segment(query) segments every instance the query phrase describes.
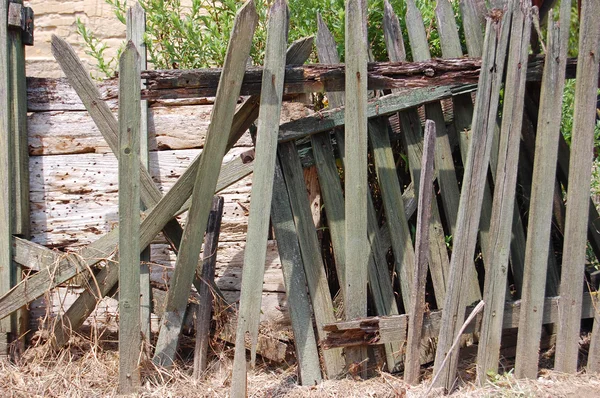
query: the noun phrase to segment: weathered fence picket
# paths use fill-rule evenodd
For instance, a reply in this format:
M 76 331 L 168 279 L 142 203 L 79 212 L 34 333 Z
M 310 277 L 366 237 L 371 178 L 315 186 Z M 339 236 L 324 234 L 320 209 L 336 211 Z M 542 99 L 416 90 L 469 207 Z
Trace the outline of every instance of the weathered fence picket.
M 541 309 L 543 305 L 546 286 L 546 273 L 549 253 L 542 249 L 549 245 L 552 216 L 552 204 L 554 184 L 547 184 L 547 177 L 556 175 L 557 154 L 564 80 L 564 61 L 566 56 L 568 35 L 570 8 L 570 1 L 562 3 L 560 11 L 560 23 L 556 23 L 550 17 L 548 26 L 547 59 L 558 60 L 558 62 L 547 62 L 542 83 L 542 93 L 540 99 L 538 125 L 532 182 L 526 251 L 522 297 L 523 306 L 518 336 L 515 369 L 515 376 L 520 377 L 536 378 L 538 368 L 538 350 L 541 333 Z
M 581 310 L 581 297 L 584 286 L 582 282 L 586 260 L 588 212 L 594 144 L 597 86 L 589 83 L 598 81 L 598 75 L 600 32 L 600 19 L 594 16 L 600 15 L 600 3 L 592 1 L 583 1 L 582 6 L 582 17 L 579 34 L 579 58 L 576 85 L 571 148 L 572 154 L 570 162 L 569 185 L 566 201 L 565 234 L 564 238 L 559 307 L 559 318 L 557 334 L 555 368 L 559 371 L 567 373 L 577 373 Z
M 138 362 L 141 356 L 140 287 L 140 255 L 141 249 L 139 243 L 140 215 L 140 119 L 141 115 L 140 96 L 140 57 L 133 42 L 129 41 L 119 60 L 120 83 L 119 98 L 119 247 L 119 351 L 119 394 L 134 394 L 141 384 Z

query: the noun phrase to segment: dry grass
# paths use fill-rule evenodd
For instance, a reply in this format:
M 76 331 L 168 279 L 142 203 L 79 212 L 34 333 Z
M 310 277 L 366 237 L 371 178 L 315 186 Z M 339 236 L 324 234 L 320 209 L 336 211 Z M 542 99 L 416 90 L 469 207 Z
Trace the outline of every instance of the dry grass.
M 104 340 L 98 344 L 80 337 L 73 339 L 69 347 L 58 352 L 52 351 L 47 343 L 40 343 L 28 349 L 16 364 L 0 359 L 0 397 L 117 397 L 118 357 L 114 342 L 107 335 Z M 431 377 L 431 368 L 423 370 L 424 384 L 414 387 L 406 385 L 400 377 L 383 372 L 368 380 L 358 381 L 349 378 L 326 381 L 315 387 L 302 387 L 297 385 L 296 367 L 275 367 L 262 363 L 249 374 L 248 396 L 256 397 L 423 397 Z M 586 398 L 600 395 L 600 378 L 596 375 L 564 375 L 549 371 L 542 371 L 542 376 L 537 380 L 516 380 L 511 374 L 498 376 L 481 389 L 473 385 L 474 366 L 465 364 L 460 370 L 461 386 L 451 397 L 571 397 Z M 201 381 L 192 378 L 191 361 L 178 363 L 173 369 L 156 368 L 149 360 L 142 363 L 143 385 L 139 395 L 143 397 L 227 397 L 229 391 L 232 349 L 222 346 L 214 356 L 209 368 Z M 440 392 L 434 392 L 429 396 L 441 396 Z

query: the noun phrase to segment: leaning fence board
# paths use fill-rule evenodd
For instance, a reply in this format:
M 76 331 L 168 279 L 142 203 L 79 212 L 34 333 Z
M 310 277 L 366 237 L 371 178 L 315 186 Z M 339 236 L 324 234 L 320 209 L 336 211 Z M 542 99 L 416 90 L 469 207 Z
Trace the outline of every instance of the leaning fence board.
M 556 176 L 557 153 L 564 82 L 564 64 L 567 48 L 570 8 L 570 1 L 566 1 L 561 8 L 560 23 L 553 22 L 553 18 L 549 19 L 547 46 L 547 58 L 559 62 L 547 62 L 542 83 L 542 94 L 540 100 L 530 205 L 523 284 L 522 301 L 524 305 L 519 330 L 516 355 L 515 375 L 520 378 L 536 378 L 538 370 L 538 350 L 541 331 L 541 314 L 539 310 L 543 304 L 548 263 L 548 251 L 539 249 L 549 245 L 552 217 L 552 204 L 554 184 L 547 184 L 548 176 Z
M 149 232 L 141 238 L 142 245 L 148 245 L 162 227 L 184 204 L 192 192 L 193 187 L 192 182 L 202 156 L 198 156 L 160 202 L 149 212 L 141 227 L 142 234 Z M 234 116 L 228 143 L 230 149 L 256 118 L 258 111 L 258 99 L 252 96 L 240 106 Z M 223 166 L 217 187 L 217 192 L 246 176 L 252 171 L 252 163 L 236 157 L 235 160 Z M 303 63 L 308 57 L 312 46 L 306 45 L 312 42 L 311 38 L 297 40 L 288 48 L 288 63 Z M 96 299 L 92 291 L 86 290 L 73 305 L 74 311 L 81 318 L 71 319 L 71 323 L 81 325 L 84 319 L 80 319 L 91 311 L 89 303 Z M 95 249 L 100 248 L 102 253 L 110 253 L 111 247 L 115 242 L 115 234 L 110 238 L 102 238 L 90 246 Z M 75 268 L 69 266 L 53 283 L 53 287 L 67 280 L 80 271 Z M 107 287 L 109 291 L 118 279 L 114 275 L 118 271 L 104 268 L 101 272 L 104 279 L 113 284 Z M 39 287 L 34 293 L 36 297 L 25 295 L 24 299 L 30 301 L 40 296 L 44 292 L 39 284 L 43 282 L 43 277 L 34 277 Z M 0 310 L 3 302 L 0 297 Z M 95 257 L 103 258 L 109 255 L 105 255 Z M 90 265 L 97 263 L 92 260 Z M 18 292 L 23 296 L 23 290 Z
M 418 384 L 420 371 L 420 345 L 425 307 L 425 302 L 429 247 L 429 225 L 431 217 L 433 190 L 434 158 L 436 135 L 436 123 L 427 119 L 425 126 L 423 149 L 423 155 L 421 163 L 421 181 L 419 193 L 416 233 L 414 273 L 412 284 L 410 305 L 408 311 L 409 315 L 404 378 L 406 382 L 413 385 Z
M 321 253 L 319 247 L 319 242 L 308 204 L 306 188 L 304 183 L 302 169 L 297 151 L 294 143 L 279 144 L 278 155 L 289 194 L 291 207 L 298 234 L 298 238 L 305 270 L 308 287 L 312 303 L 314 315 L 317 326 L 317 334 L 320 340 L 324 337 L 322 326 L 335 318 L 334 310 Z M 340 350 L 329 352 L 323 352 L 323 359 L 328 377 L 335 377 L 343 371 L 343 359 Z
M 581 296 L 583 289 L 583 279 L 586 260 L 588 210 L 594 141 L 597 87 L 589 83 L 598 80 L 598 73 L 600 33 L 600 19 L 593 17 L 600 14 L 600 2 L 584 1 L 579 37 L 579 59 L 575 95 L 575 107 L 573 119 L 573 135 L 571 145 L 572 154 L 570 163 L 569 186 L 567 193 L 567 202 L 560 291 L 559 314 L 556 348 L 555 369 L 565 373 L 577 373 L 580 327 L 579 323 L 581 311 Z
M 444 329 L 439 336 L 434 371 L 440 375 L 435 386 L 449 390 L 453 387 L 458 361 L 458 351 L 449 351 L 462 325 L 467 298 L 462 293 L 470 280 L 466 267 L 472 266 L 472 259 L 474 254 L 483 198 L 483 187 L 485 183 L 490 155 L 504 65 L 511 15 L 510 10 L 497 20 L 488 20 L 486 31 L 485 51 L 473 121 L 473 136 L 471 140 L 463 181 L 461 197 L 451 260 L 443 318 Z M 442 367 L 446 355 L 450 355 L 450 360 L 446 366 Z
M 490 251 L 485 259 L 487 263 L 483 300 L 486 304 L 483 313 L 483 319 L 478 349 L 477 369 L 480 386 L 486 383 L 488 372 L 497 373 L 502 333 L 502 321 L 508 278 L 508 268 L 513 222 L 514 217 L 506 216 L 514 213 L 515 208 L 520 138 L 524 110 L 525 78 L 531 28 L 531 3 L 527 0 L 515 7 L 511 32 L 511 40 L 507 64 L 507 72 L 503 105 L 501 130 L 492 215 L 490 226 Z
M 13 165 L 11 161 L 12 141 L 9 117 L 9 111 L 11 104 L 9 97 L 9 72 L 7 19 L 9 2 L 3 0 L 0 4 L 0 103 L 0 199 L 1 206 L 0 215 L 0 294 L 6 294 L 11 288 L 12 249 L 11 244 L 11 235 L 13 231 L 12 222 L 12 213 L 11 186 Z M 8 354 L 9 333 L 11 333 L 11 319 L 5 319 L 0 322 L 0 355 L 4 356 Z
M 97 89 L 71 46 L 56 36 L 52 36 L 52 52 L 65 74 L 85 105 L 92 118 L 114 154 L 118 152 L 118 123 L 105 102 L 101 100 Z M 149 208 L 160 200 L 162 195 L 152 180 L 144 165 L 140 161 L 141 196 L 143 204 Z M 164 232 L 170 243 L 177 247 L 181 239 L 181 228 L 176 221 L 169 221 L 166 225 Z
M 119 320 L 119 394 L 128 394 L 135 393 L 141 385 L 138 363 L 141 353 L 141 334 L 140 283 L 140 251 L 144 249 L 139 244 L 140 212 L 140 185 L 139 181 L 140 145 L 140 125 L 141 109 L 139 96 L 140 84 L 140 68 L 139 55 L 133 42 L 129 41 L 119 60 L 120 75 L 119 116 L 119 264 Z
M 249 0 L 237 12 L 230 39 L 213 111 L 211 123 L 208 130 L 205 151 L 201 157 L 194 183 L 191 206 L 188 212 L 188 226 L 184 231 L 174 274 L 171 280 L 165 313 L 161 321 L 161 329 L 157 343 L 153 361 L 165 365 L 171 365 L 175 356 L 182 320 L 182 310 L 186 305 L 202 242 L 212 198 L 217 182 L 222 160 L 226 150 L 229 133 L 232 129 L 232 123 L 236 104 L 240 89 L 243 73 L 250 50 L 252 39 L 257 22 L 257 16 L 254 2 Z
M 273 176 L 277 154 L 277 138 L 282 100 L 285 57 L 289 23 L 289 10 L 285 0 L 276 0 L 270 8 L 264 61 L 265 69 L 263 74 L 256 143 L 256 159 L 253 178 L 253 185 L 247 236 L 247 249 L 244 254 L 241 296 L 236 336 L 236 344 L 231 389 L 231 396 L 236 397 L 244 396 L 247 388 L 247 371 L 245 341 L 249 334 L 251 342 L 251 368 L 255 363 L 255 347 L 258 336 L 258 326 L 257 316 L 260 310 L 260 289 L 263 279 L 270 215 L 264 208 L 270 209 L 273 190 Z

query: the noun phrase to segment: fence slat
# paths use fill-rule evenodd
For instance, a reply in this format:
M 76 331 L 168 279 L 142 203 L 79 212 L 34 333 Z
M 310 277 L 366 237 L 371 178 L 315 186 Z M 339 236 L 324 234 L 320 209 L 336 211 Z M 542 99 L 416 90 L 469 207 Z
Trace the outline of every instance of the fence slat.
M 273 176 L 277 154 L 277 138 L 282 102 L 285 59 L 289 22 L 289 12 L 286 0 L 279 0 L 274 2 L 270 9 L 264 62 L 265 68 L 263 75 L 256 144 L 256 159 L 253 177 L 252 196 L 244 256 L 241 293 L 236 336 L 236 342 L 231 391 L 233 397 L 246 396 L 246 372 L 247 374 L 245 339 L 250 335 L 251 345 L 251 367 L 254 367 L 259 326 L 262 291 L 270 215 L 265 209 L 270 209 L 273 189 Z
M 483 59 L 478 92 L 472 126 L 473 136 L 471 140 L 463 181 L 461 197 L 451 260 L 449 278 L 442 322 L 446 327 L 439 334 L 434 370 L 434 374 L 440 374 L 435 386 L 450 390 L 454 384 L 459 355 L 456 350 L 449 352 L 453 342 L 461 328 L 464 317 L 467 297 L 462 293 L 471 280 L 468 276 L 467 267 L 471 266 L 475 248 L 487 171 L 491 150 L 501 84 L 508 41 L 508 35 L 511 19 L 512 9 L 508 9 L 500 19 L 488 20 L 486 30 L 485 51 Z M 446 355 L 450 356 L 447 366 L 441 367 Z
M 600 373 L 600 311 L 596 310 L 595 313 L 594 321 L 590 345 L 589 350 L 587 368 L 587 372 L 592 373 Z M 600 302 L 598 293 L 596 292 L 592 300 L 594 300 L 594 308 L 597 309 Z
M 196 314 L 195 326 L 196 332 L 194 354 L 193 377 L 199 380 L 207 367 L 208 361 L 208 353 L 210 334 L 211 319 L 213 296 L 211 283 L 215 277 L 216 258 L 223 211 L 224 200 L 222 196 L 214 196 L 211 209 L 209 216 L 202 256 L 201 279 L 201 284 L 200 289 L 197 289 L 199 297 L 199 302 Z
M 258 17 L 253 0 L 248 0 L 237 12 L 230 38 L 220 83 L 217 93 L 204 149 L 195 179 L 192 195 L 192 202 L 177 259 L 174 273 L 170 281 L 169 290 L 165 313 L 161 321 L 161 328 L 153 361 L 165 365 L 171 365 L 174 359 L 185 309 L 198 259 L 200 248 L 210 209 L 211 201 L 217 182 L 222 160 L 226 151 L 228 138 L 231 131 L 235 108 Z
M 298 240 L 298 234 L 291 208 L 289 195 L 280 162 L 276 159 L 274 178 L 274 183 L 271 216 L 281 260 L 288 303 L 294 336 L 294 340 L 300 376 L 300 384 L 305 385 L 319 384 L 322 379 L 318 347 L 312 320 L 313 315 L 309 295 L 306 288 L 307 282 L 300 246 Z
M 518 169 L 519 149 L 524 107 L 525 83 L 525 75 L 528 57 L 531 27 L 531 2 L 527 0 L 515 7 L 511 32 L 511 40 L 508 58 L 501 130 L 492 215 L 489 235 L 493 237 L 490 241 L 490 251 L 486 257 L 487 265 L 483 299 L 486 305 L 483 311 L 483 318 L 478 349 L 477 369 L 479 385 L 484 385 L 487 381 L 488 372 L 497 373 L 502 333 L 502 323 L 507 284 L 509 257 L 514 217 L 506 217 L 507 214 L 514 214 L 515 206 Z
M 427 119 L 425 126 L 423 153 L 421 164 L 421 188 L 419 192 L 416 234 L 414 273 L 412 283 L 410 307 L 409 311 L 407 343 L 404 379 L 409 384 L 418 384 L 420 371 L 420 346 L 424 316 L 429 247 L 429 228 L 431 216 L 433 191 L 434 158 L 436 135 L 436 123 Z
M 133 42 L 129 41 L 119 60 L 120 83 L 119 88 L 119 210 L 119 281 L 119 394 L 131 394 L 137 391 L 141 383 L 138 361 L 141 353 L 140 292 L 140 247 L 139 240 L 140 218 L 140 166 L 140 118 L 141 114 L 140 99 L 140 57 Z
M 558 60 L 558 62 L 546 62 L 539 108 L 538 126 L 536 140 L 529 215 L 522 297 L 522 313 L 518 336 L 515 367 L 515 375 L 519 378 L 536 378 L 538 370 L 538 355 L 541 332 L 541 309 L 544 303 L 549 252 L 539 249 L 547 247 L 550 240 L 554 184 L 548 184 L 548 176 L 556 176 L 557 153 L 560 131 L 560 122 L 563 90 L 564 86 L 564 64 L 566 56 L 570 13 L 570 1 L 565 1 L 560 10 L 560 23 L 556 23 L 553 18 L 549 18 L 547 45 L 547 59 Z
M 11 106 L 11 102 L 9 98 L 9 83 L 8 34 L 7 29 L 8 1 L 1 1 L 0 6 L 0 133 L 0 202 L 1 206 L 0 213 L 0 294 L 4 295 L 11 290 L 11 279 L 12 257 L 11 237 L 13 232 L 12 219 L 11 178 L 13 174 L 12 153 L 13 148 L 11 135 L 9 110 Z M 0 321 L 0 357 L 8 354 L 9 335 L 12 331 L 10 318 Z
M 148 262 L 151 262 L 150 251 L 150 247 L 146 247 L 142 252 L 140 256 L 141 261 L 140 268 L 140 313 L 142 329 L 142 333 L 144 340 L 150 342 L 151 332 L 150 325 L 152 300 L 151 293 L 150 276 Z M 146 56 L 146 47 L 144 41 L 146 19 L 145 12 L 138 2 L 134 6 L 129 8 L 127 14 L 127 40 L 131 40 L 135 46 L 140 56 L 140 67 L 142 71 L 147 68 Z M 148 104 L 145 100 L 140 102 L 141 111 L 140 115 L 140 159 L 147 169 L 149 168 L 148 147 Z M 141 82 L 141 88 L 145 88 L 144 82 Z M 140 209 L 145 210 L 145 206 L 142 205 Z
M 587 234 L 591 174 L 593 157 L 597 88 L 595 84 L 589 84 L 598 80 L 598 73 L 600 33 L 600 3 L 596 1 L 582 1 L 582 18 L 579 34 L 579 59 L 577 74 L 571 148 L 572 154 L 570 161 L 569 186 L 567 193 L 567 204 L 565 222 L 565 234 L 560 288 L 559 317 L 556 346 L 555 368 L 560 372 L 577 373 L 581 309 L 581 296 L 583 289 L 583 279 L 586 260 Z

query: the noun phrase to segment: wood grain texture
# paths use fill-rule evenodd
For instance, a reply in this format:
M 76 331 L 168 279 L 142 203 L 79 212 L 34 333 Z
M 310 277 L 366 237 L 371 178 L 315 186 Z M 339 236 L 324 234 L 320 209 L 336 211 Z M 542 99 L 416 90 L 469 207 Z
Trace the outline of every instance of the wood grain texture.
M 119 383 L 118 389 L 121 394 L 131 394 L 136 392 L 141 384 L 138 362 L 141 352 L 140 270 L 140 253 L 142 249 L 139 244 L 140 214 L 140 185 L 139 181 L 140 145 L 140 125 L 141 109 L 139 96 L 140 84 L 140 60 L 135 45 L 129 41 L 119 60 L 120 75 L 119 116 L 119 261 Z
M 552 215 L 552 199 L 555 185 L 546 183 L 548 176 L 556 174 L 556 161 L 559 131 L 559 122 L 564 84 L 564 64 L 567 48 L 567 35 L 564 28 L 569 26 L 570 2 L 566 1 L 561 9 L 560 24 L 550 20 L 547 43 L 547 57 L 558 62 L 547 63 L 542 84 L 542 92 L 540 100 L 534 164 L 533 171 L 529 219 L 522 295 L 523 309 L 518 337 L 515 368 L 515 375 L 520 378 L 536 378 L 538 369 L 538 350 L 541 331 L 541 314 L 539 310 L 543 304 L 548 264 L 548 253 L 538 248 L 547 246 L 550 238 Z
M 555 366 L 557 370 L 566 373 L 576 373 L 578 364 L 581 304 L 581 296 L 584 286 L 583 280 L 586 261 L 587 235 L 589 208 L 589 198 L 593 153 L 596 106 L 593 102 L 597 95 L 597 86 L 589 83 L 598 80 L 600 29 L 600 19 L 592 17 L 600 12 L 600 3 L 592 1 L 582 1 L 582 17 L 579 35 L 579 60 L 575 94 L 575 103 L 569 179 L 569 188 L 567 192 L 567 205 L 565 221 L 565 234 L 560 288 L 559 317 L 557 336 Z

